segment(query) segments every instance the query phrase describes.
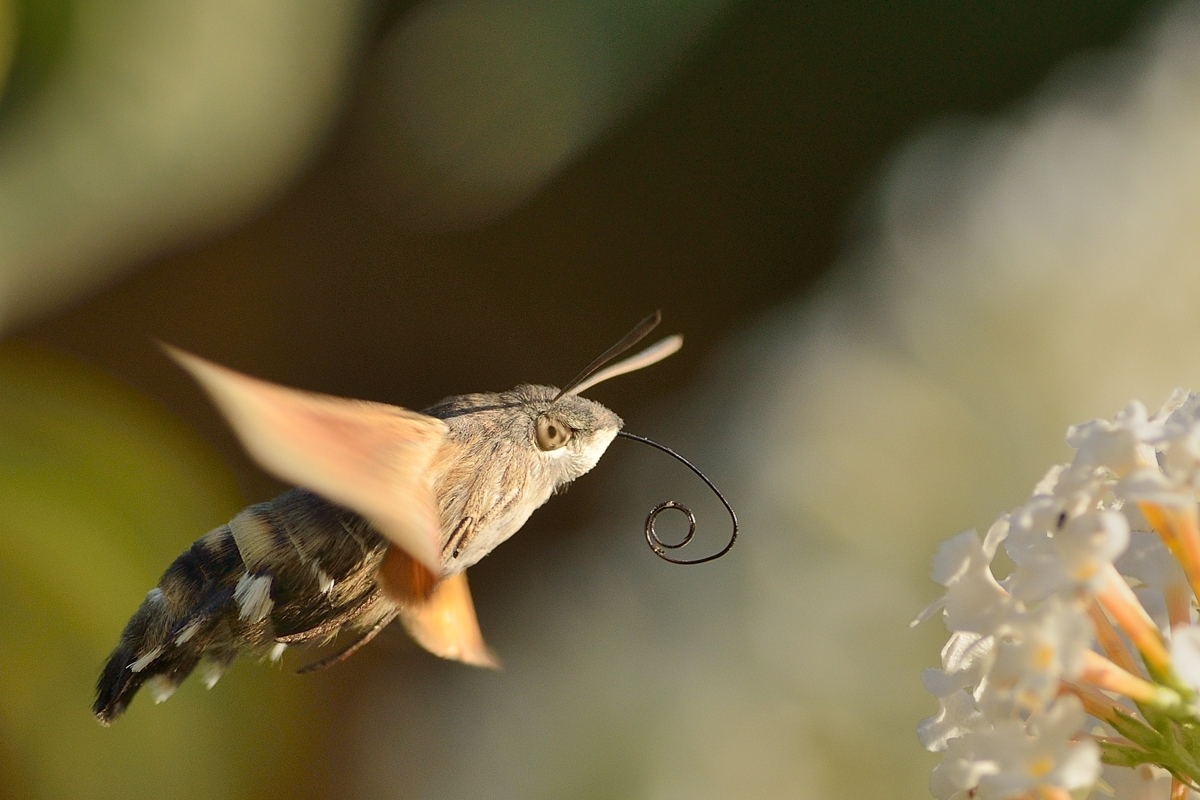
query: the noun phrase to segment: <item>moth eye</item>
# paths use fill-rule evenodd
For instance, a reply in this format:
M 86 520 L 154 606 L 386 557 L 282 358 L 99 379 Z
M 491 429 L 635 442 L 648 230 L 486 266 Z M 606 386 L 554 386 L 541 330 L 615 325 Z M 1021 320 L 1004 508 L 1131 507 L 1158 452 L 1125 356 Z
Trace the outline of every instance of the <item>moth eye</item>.
M 538 447 L 544 451 L 551 451 L 563 447 L 570 439 L 573 432 L 571 428 L 559 421 L 554 420 L 546 416 L 540 416 L 536 423 L 536 436 Z

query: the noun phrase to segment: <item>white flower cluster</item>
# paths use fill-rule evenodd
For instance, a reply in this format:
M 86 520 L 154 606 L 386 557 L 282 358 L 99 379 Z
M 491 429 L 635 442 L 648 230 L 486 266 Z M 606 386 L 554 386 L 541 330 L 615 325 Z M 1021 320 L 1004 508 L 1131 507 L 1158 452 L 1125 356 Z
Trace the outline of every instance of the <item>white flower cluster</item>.
M 1200 396 L 1177 390 L 1153 418 L 1136 401 L 1114 418 L 1071 427 L 1066 440 L 1076 451 L 1072 463 L 1051 468 L 1026 504 L 999 518 L 982 540 L 971 530 L 944 542 L 935 559 L 933 578 L 947 590 L 917 621 L 940 611 L 951 635 L 942 652 L 942 667 L 924 670 L 923 685 L 939 700 L 939 713 L 919 723 L 921 745 L 945 755 L 931 776 L 931 792 L 940 800 L 1031 798 L 1062 800 L 1094 786 L 1149 797 L 1153 790 L 1168 798 L 1163 775 L 1171 775 L 1170 798 L 1181 798 L 1200 781 L 1200 712 L 1194 702 L 1200 682 L 1200 628 L 1195 626 L 1196 590 L 1200 585 L 1200 528 L 1197 524 L 1197 489 L 1200 485 Z M 995 578 L 991 563 L 1001 544 L 1015 566 L 1002 581 Z M 1101 783 L 1102 762 L 1111 765 Z

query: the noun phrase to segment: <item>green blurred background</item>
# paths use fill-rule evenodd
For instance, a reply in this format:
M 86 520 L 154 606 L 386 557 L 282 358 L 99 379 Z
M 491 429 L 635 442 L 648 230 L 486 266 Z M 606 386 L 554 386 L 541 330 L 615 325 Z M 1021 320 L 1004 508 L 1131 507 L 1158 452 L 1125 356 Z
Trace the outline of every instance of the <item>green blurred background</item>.
M 728 340 L 767 312 L 810 291 L 852 237 L 889 152 L 933 120 L 1005 112 L 1067 58 L 1128 39 L 1159 7 L 1147 2 L 592 2 L 261 3 L 88 0 L 0 0 L 0 74 L 7 64 L 0 130 L 0 394 L 0 797 L 244 797 L 429 796 L 418 784 L 368 791 L 353 773 L 362 730 L 344 721 L 367 677 L 398 664 L 411 715 L 395 720 L 390 740 L 419 739 L 442 703 L 461 703 L 461 667 L 430 659 L 393 630 L 349 663 L 314 678 L 243 659 L 210 693 L 191 680 L 161 708 L 141 697 L 112 729 L 100 729 L 88 712 L 95 678 L 123 623 L 169 561 L 199 535 L 281 488 L 251 465 L 197 390 L 152 345 L 160 338 L 252 374 L 310 389 L 420 408 L 448 394 L 566 380 L 651 308 L 688 341 L 679 357 L 596 393 L 637 431 L 653 435 L 651 411 L 695 384 Z M 577 532 L 608 501 L 585 479 L 471 573 L 483 628 L 499 651 L 520 620 L 499 618 L 508 596 L 546 576 Z M 580 784 L 565 781 L 547 797 L 650 797 L 616 728 L 589 732 Z M 450 732 L 445 770 L 461 767 Z

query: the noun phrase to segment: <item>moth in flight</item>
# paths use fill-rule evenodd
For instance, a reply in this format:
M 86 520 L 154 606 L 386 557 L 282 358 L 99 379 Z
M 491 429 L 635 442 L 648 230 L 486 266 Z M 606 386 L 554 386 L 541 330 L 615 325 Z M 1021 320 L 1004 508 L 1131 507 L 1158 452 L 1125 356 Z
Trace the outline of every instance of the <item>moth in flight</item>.
M 480 633 L 464 571 L 513 534 L 557 490 L 589 471 L 622 429 L 622 420 L 609 409 L 579 395 L 603 380 L 656 363 L 680 349 L 682 338 L 674 335 L 616 364 L 609 364 L 650 332 L 661 319 L 656 311 L 564 388 L 524 384 L 506 392 L 451 396 L 419 413 L 389 405 L 309 393 L 255 379 L 171 347 L 166 349 L 206 390 L 249 452 L 265 470 L 297 487 L 267 502 L 250 506 L 200 539 L 174 561 L 128 622 L 98 681 L 93 713 L 106 726 L 119 716 L 144 684 L 161 703 L 198 667 L 210 688 L 243 649 L 279 658 L 286 646 L 327 642 L 340 632 L 351 636 L 348 646 L 305 670 L 342 661 L 397 617 L 420 646 L 439 656 L 481 666 L 497 666 Z M 647 538 L 657 553 L 686 544 L 664 545 L 653 533 L 653 516 L 667 507 L 687 509 L 667 502 L 647 518 Z

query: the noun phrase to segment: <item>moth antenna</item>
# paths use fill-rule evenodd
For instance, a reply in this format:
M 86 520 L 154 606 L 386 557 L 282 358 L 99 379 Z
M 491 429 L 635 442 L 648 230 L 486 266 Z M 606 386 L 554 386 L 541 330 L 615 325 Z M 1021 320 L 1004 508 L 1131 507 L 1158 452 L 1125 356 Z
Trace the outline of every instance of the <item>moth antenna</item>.
M 736 515 L 730 504 L 709 478 L 688 460 L 670 448 L 646 438 L 623 431 L 618 431 L 617 436 L 639 442 L 653 447 L 677 459 L 697 475 L 710 489 L 725 507 L 731 518 L 733 528 L 728 542 L 719 552 L 696 559 L 678 559 L 668 555 L 666 551 L 679 549 L 690 543 L 696 531 L 696 518 L 689 507 L 672 499 L 659 504 L 647 515 L 645 526 L 645 536 L 648 544 L 656 555 L 668 562 L 683 565 L 701 564 L 718 559 L 727 554 L 732 548 L 738 535 L 739 525 Z M 654 527 L 658 516 L 666 510 L 678 510 L 688 518 L 689 526 L 688 532 L 682 540 L 673 544 L 664 542 L 658 535 Z
M 561 394 L 577 395 L 598 384 L 611 378 L 647 367 L 677 352 L 682 347 L 683 337 L 677 334 L 665 338 L 638 353 L 597 372 Z
M 628 350 L 652 331 L 661 321 L 661 311 L 657 310 L 638 323 L 631 331 L 592 362 L 560 391 L 551 402 L 569 394 L 578 394 L 589 378 L 596 374 L 608 363 Z M 623 371 L 627 372 L 658 360 L 670 354 L 671 350 L 644 364 L 639 364 Z M 619 373 L 611 373 L 604 376 L 602 380 Z M 595 385 L 599 380 L 586 384 L 586 386 Z M 660 347 L 661 343 L 647 351 Z M 636 356 L 628 361 L 633 361 L 639 357 Z

